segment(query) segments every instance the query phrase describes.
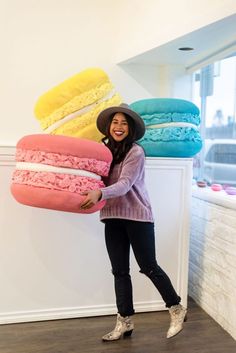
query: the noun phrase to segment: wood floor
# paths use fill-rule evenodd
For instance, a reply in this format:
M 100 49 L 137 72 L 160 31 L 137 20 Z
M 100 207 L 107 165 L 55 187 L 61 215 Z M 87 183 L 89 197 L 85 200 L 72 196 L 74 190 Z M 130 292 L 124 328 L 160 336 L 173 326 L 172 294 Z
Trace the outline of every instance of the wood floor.
M 166 353 L 170 352 L 175 353 L 236 353 L 236 341 L 189 298 L 189 305 L 188 320 L 184 326 L 184 330 L 174 338 L 170 339 L 166 339 L 166 332 L 168 328 L 169 320 L 169 315 L 167 311 L 136 314 L 134 318 L 135 322 L 135 328 L 132 337 L 113 342 L 102 342 L 100 337 L 114 326 L 115 316 L 98 317 L 74 319 L 47 321 L 41 322 L 1 325 L 0 328 L 0 353 L 122 353 Z

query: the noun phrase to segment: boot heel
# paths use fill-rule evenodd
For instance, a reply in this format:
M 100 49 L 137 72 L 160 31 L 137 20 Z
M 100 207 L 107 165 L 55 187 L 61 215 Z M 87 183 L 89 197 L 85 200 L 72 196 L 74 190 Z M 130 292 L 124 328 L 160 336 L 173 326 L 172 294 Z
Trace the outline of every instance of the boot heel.
M 130 317 L 129 316 L 123 317 L 118 313 L 117 316 L 117 320 L 115 328 L 110 332 L 102 337 L 102 340 L 105 341 L 113 341 L 118 340 L 122 337 L 123 338 L 131 336 L 134 326 L 134 325 Z
M 128 337 L 132 335 L 133 330 L 129 330 L 129 331 L 124 332 L 123 336 L 126 337 Z

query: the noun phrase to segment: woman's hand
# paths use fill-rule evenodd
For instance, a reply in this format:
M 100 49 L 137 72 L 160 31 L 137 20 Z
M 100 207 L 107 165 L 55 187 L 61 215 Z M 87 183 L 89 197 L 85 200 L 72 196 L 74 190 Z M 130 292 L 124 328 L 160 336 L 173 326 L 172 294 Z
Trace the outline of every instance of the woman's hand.
M 95 205 L 98 202 L 102 195 L 102 194 L 101 190 L 97 189 L 97 190 L 86 191 L 80 194 L 82 195 L 86 195 L 86 197 L 82 203 L 81 202 L 80 208 L 83 209 L 88 209 Z

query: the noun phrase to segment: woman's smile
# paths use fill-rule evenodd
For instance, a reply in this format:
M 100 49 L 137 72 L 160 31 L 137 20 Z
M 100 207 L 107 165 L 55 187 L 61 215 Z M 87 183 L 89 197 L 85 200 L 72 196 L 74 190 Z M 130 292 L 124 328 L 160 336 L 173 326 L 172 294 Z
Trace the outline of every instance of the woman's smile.
M 115 141 L 119 142 L 126 138 L 127 137 L 129 132 L 129 128 L 127 120 L 124 114 L 122 113 L 116 113 L 113 118 L 110 127 L 110 134 Z

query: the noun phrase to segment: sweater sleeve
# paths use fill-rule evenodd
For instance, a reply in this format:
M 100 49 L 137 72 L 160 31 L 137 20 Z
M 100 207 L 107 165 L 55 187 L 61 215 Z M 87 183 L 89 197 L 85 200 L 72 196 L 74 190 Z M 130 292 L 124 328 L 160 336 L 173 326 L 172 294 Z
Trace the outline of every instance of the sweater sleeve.
M 129 152 L 123 162 L 120 176 L 117 182 L 111 185 L 101 189 L 102 193 L 102 197 L 101 200 L 103 200 L 118 197 L 124 195 L 128 192 L 139 177 L 143 172 L 144 168 L 145 158 L 143 150 L 138 145 L 138 148 L 132 149 Z

